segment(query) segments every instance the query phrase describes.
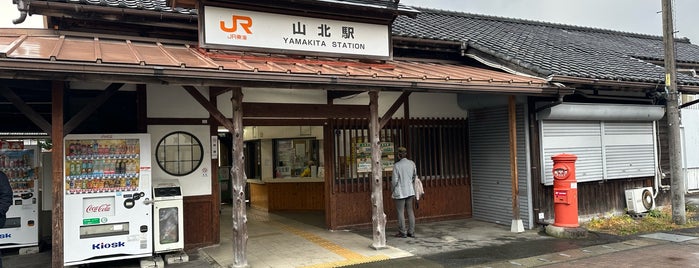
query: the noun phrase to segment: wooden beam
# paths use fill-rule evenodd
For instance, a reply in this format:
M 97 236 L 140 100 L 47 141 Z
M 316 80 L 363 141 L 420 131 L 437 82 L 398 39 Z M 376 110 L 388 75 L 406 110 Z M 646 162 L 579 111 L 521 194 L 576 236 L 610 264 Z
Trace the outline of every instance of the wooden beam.
M 219 111 L 217 107 L 204 97 L 196 88 L 192 86 L 184 85 L 183 87 L 193 98 L 203 106 L 218 123 L 223 126 L 227 129 L 232 133 L 234 132 L 234 124 L 229 120 Z M 241 120 L 242 123 L 242 117 Z
M 13 103 L 13 105 L 32 121 L 35 124 L 45 132 L 51 135 L 51 124 L 38 113 L 9 88 L 5 86 L 0 86 L 0 94 L 8 100 Z
M 380 128 L 383 128 L 385 125 L 395 113 L 401 105 L 402 105 L 408 101 L 408 98 L 411 93 L 410 91 L 406 91 L 401 94 L 401 95 L 394 103 L 386 112 L 381 118 L 380 124 Z
M 213 199 L 212 206 L 212 211 L 216 212 L 221 211 L 221 192 L 219 179 L 219 161 L 218 156 L 214 157 L 210 157 L 211 165 L 211 176 L 210 178 L 212 190 L 211 199 Z M 213 217 L 210 227 L 214 245 L 220 243 L 220 213 L 213 213 Z M 209 123 L 209 135 L 212 141 L 212 148 L 218 144 L 218 124 L 216 124 L 212 114 L 208 121 Z M 214 107 L 217 107 L 217 90 L 213 88 L 210 88 L 209 95 L 209 100 Z
M 249 119 L 245 118 L 243 120 L 243 125 L 248 126 L 324 126 L 328 124 L 328 120 L 324 119 L 274 119 L 252 118 Z
M 519 204 L 518 174 L 517 161 L 517 143 L 516 120 L 516 101 L 515 96 L 510 96 L 508 106 L 509 131 L 510 155 L 511 180 L 512 208 L 513 221 L 511 230 L 514 232 L 519 230 L 518 226 L 521 222 Z
M 233 193 L 232 223 L 233 261 L 233 267 L 248 267 L 246 251 L 248 237 L 245 195 L 245 188 L 246 180 L 244 171 L 243 130 L 242 117 L 243 119 L 242 89 L 235 88 L 232 95 L 233 123 L 234 127 L 232 132 L 233 136 L 232 149 L 232 166 L 231 170 Z
M 210 95 L 212 102 L 214 98 L 227 92 L 231 91 L 231 88 L 223 87 L 210 87 Z
M 243 108 L 245 111 L 245 118 L 261 117 L 284 118 L 369 118 L 369 112 L 366 105 L 345 105 L 323 104 L 297 104 L 275 103 L 243 103 Z
M 125 84 L 123 83 L 111 83 L 101 94 L 94 98 L 94 100 L 87 105 L 74 116 L 65 124 L 64 129 L 64 133 L 72 133 L 72 131 L 84 121 L 112 96 Z
M 63 145 L 64 131 L 63 126 L 64 112 L 64 104 L 63 100 L 64 94 L 64 86 L 62 81 L 54 81 L 52 84 L 52 129 L 51 133 L 53 154 L 52 152 L 52 201 L 53 201 L 51 222 L 52 230 L 52 263 L 51 267 L 61 268 L 65 266 L 63 264 L 64 250 L 64 228 L 63 224 L 64 214 L 64 198 L 63 155 Z
M 360 94 L 364 92 L 365 91 L 344 91 L 330 90 L 328 91 L 327 92 L 327 98 L 329 102 L 335 99 Z
M 370 112 L 370 124 L 369 128 L 371 137 L 372 151 L 371 159 L 372 161 L 371 198 L 372 208 L 373 242 L 371 247 L 375 249 L 381 249 L 386 247 L 386 234 L 385 230 L 386 224 L 386 216 L 384 212 L 383 197 L 383 189 L 380 140 L 380 130 L 378 112 L 378 91 L 369 91 L 370 101 L 369 108 Z
M 156 118 L 152 117 L 147 119 L 147 124 L 150 125 L 208 125 L 210 118 L 164 118 L 160 117 Z

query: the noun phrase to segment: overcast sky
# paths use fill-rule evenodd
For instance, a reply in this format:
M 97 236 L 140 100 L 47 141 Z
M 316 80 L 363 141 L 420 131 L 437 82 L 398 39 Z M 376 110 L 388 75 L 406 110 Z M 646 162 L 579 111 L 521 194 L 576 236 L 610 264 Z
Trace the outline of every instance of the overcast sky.
M 400 3 L 407 5 L 505 17 L 525 19 L 607 29 L 662 36 L 661 0 L 401 0 Z M 673 0 L 676 37 L 687 37 L 695 44 L 699 44 L 699 0 Z M 0 27 L 13 27 L 26 28 L 43 26 L 43 19 L 39 16 L 29 16 L 26 22 L 19 25 L 12 24 L 12 20 L 20 16 L 12 0 L 0 0 Z
M 533 20 L 607 29 L 662 36 L 662 25 L 661 0 L 401 0 L 400 4 L 438 9 L 459 11 L 469 13 Z M 675 37 L 688 37 L 693 44 L 699 44 L 699 0 L 673 0 Z

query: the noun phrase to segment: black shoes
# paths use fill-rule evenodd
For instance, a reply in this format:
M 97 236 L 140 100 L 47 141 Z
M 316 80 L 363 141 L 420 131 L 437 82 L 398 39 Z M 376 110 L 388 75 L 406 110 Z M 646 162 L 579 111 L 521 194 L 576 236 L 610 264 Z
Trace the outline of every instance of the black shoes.
M 408 233 L 407 235 L 400 232 L 399 232 L 395 234 L 394 237 L 404 238 L 408 237 L 415 238 L 417 237 L 412 233 Z

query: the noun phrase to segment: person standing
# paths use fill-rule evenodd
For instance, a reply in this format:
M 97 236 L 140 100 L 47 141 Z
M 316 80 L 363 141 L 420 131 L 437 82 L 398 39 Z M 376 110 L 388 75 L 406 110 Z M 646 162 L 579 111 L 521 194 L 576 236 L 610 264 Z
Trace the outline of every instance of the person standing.
M 396 206 L 399 232 L 394 237 L 415 237 L 415 220 L 413 207 L 413 203 L 415 198 L 414 181 L 416 174 L 416 168 L 415 163 L 407 158 L 407 150 L 404 146 L 397 149 L 397 157 L 399 161 L 394 164 L 391 183 L 392 189 L 392 197 Z M 408 227 L 405 226 L 405 213 L 406 209 L 408 216 Z
M 13 193 L 7 176 L 4 172 L 0 171 L 0 228 L 4 227 L 6 220 L 6 214 L 10 207 L 12 203 Z M 2 261 L 2 255 L 0 252 L 0 268 L 3 268 Z

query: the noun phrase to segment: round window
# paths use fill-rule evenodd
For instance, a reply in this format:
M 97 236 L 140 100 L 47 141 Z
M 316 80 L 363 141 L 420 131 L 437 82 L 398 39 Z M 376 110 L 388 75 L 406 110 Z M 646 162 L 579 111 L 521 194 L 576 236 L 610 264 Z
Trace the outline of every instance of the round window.
M 167 173 L 174 176 L 182 176 L 190 174 L 198 168 L 202 162 L 203 156 L 203 148 L 201 142 L 192 134 L 185 132 L 177 131 L 179 132 L 173 132 L 165 136 L 158 142 L 155 155 L 158 166 Z

